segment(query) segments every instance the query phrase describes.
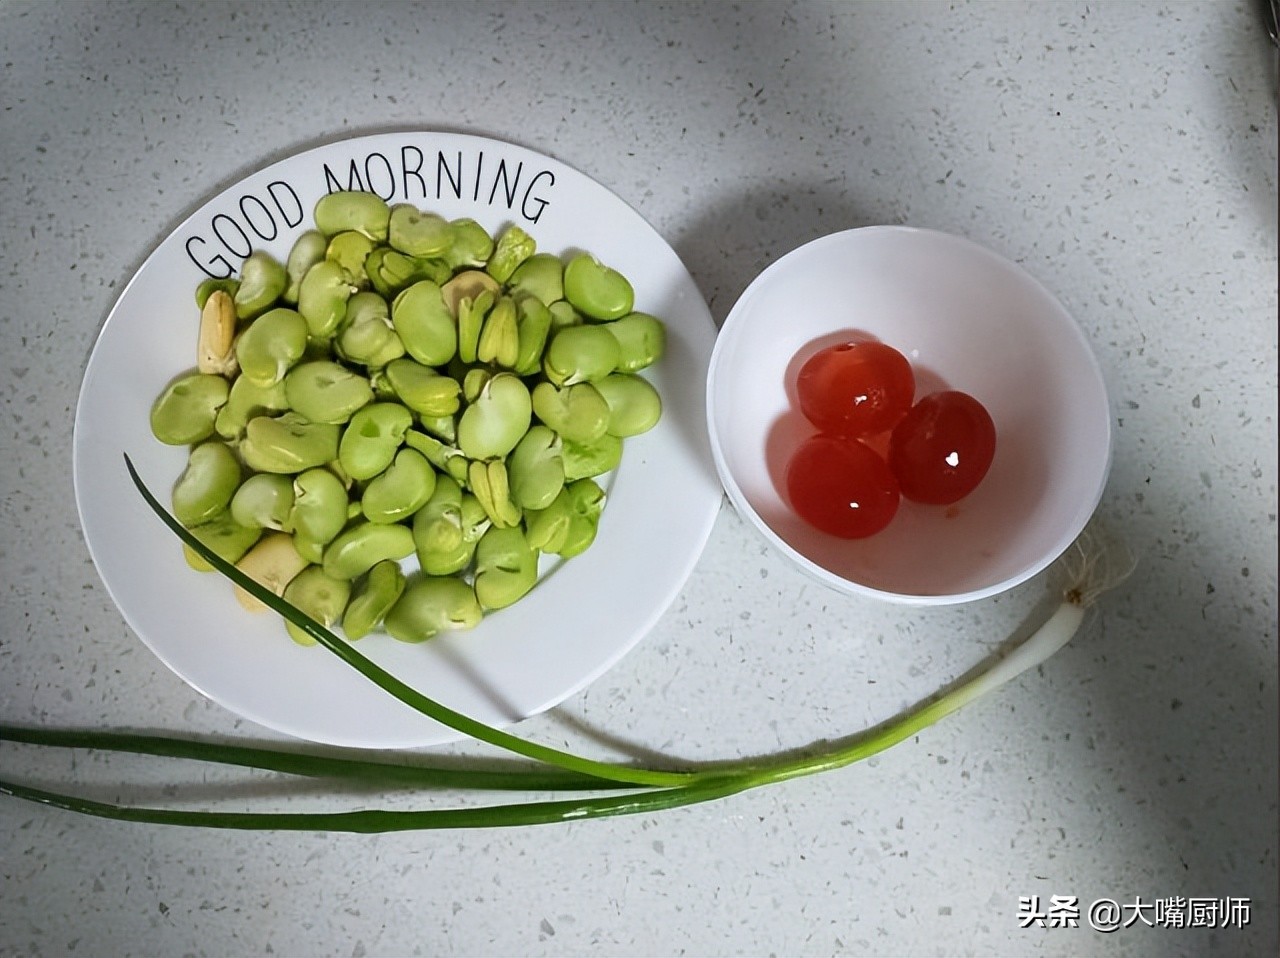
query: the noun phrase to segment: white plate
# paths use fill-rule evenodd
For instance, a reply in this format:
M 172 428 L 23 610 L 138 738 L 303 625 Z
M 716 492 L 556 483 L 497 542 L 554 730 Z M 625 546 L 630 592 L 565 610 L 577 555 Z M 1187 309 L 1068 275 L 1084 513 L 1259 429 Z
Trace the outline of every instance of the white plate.
M 309 226 L 315 201 L 333 189 L 362 188 L 451 217 L 471 216 L 495 234 L 507 223 L 519 223 L 546 252 L 588 251 L 628 276 L 636 291 L 636 307 L 667 322 L 668 352 L 648 373 L 664 398 L 664 416 L 655 430 L 626 442 L 622 464 L 607 484 L 608 499 L 596 542 L 586 554 L 552 569 L 530 595 L 509 609 L 488 616 L 476 630 L 411 646 L 378 634 L 360 641 L 359 650 L 425 694 L 489 724 L 506 725 L 554 706 L 602 674 L 644 636 L 678 593 L 706 542 L 722 497 L 709 451 L 704 414 L 705 376 L 716 330 L 705 302 L 677 255 L 642 217 L 604 187 L 558 161 L 514 145 L 468 134 L 409 132 L 358 137 L 303 152 L 249 176 L 205 204 L 159 245 L 127 286 L 105 323 L 86 369 L 75 424 L 74 478 L 81 521 L 94 563 L 127 622 L 160 659 L 196 689 L 241 716 L 280 732 L 322 743 L 381 748 L 423 746 L 461 737 L 402 705 L 320 647 L 301 648 L 290 640 L 277 616 L 244 613 L 221 576 L 192 572 L 181 555 L 181 544 L 148 509 L 128 478 L 122 455 L 129 454 L 147 485 L 164 501 L 185 463 L 186 449 L 163 446 L 149 434 L 149 407 L 169 379 L 193 366 L 198 318 L 192 292 L 205 275 L 236 270 L 252 244 L 284 259 L 295 237 Z

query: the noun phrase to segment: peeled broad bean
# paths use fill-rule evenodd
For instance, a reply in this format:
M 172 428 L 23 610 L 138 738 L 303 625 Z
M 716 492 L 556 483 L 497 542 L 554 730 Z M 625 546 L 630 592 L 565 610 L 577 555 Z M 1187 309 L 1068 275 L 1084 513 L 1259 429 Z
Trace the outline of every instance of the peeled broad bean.
M 539 371 L 542 357 L 551 328 L 552 320 L 550 310 L 534 297 L 526 296 L 518 300 L 517 307 L 518 319 L 517 351 L 513 368 L 520 376 L 531 376 Z
M 263 250 L 258 250 L 251 253 L 242 265 L 240 282 L 233 296 L 237 316 L 241 321 L 252 319 L 269 309 L 287 288 L 288 279 L 285 267 Z
M 248 467 L 257 472 L 293 474 L 325 464 L 338 455 L 339 427 L 333 424 L 311 423 L 295 413 L 286 413 L 276 417 L 259 416 L 249 421 L 239 447 L 241 458 Z
M 451 477 L 461 484 L 467 481 L 468 459 L 458 448 L 446 444 L 440 438 L 411 429 L 405 433 L 404 441 L 406 445 L 422 453 L 433 466 L 441 473 Z
M 455 271 L 468 267 L 483 267 L 494 250 L 494 242 L 486 229 L 473 219 L 464 217 L 449 222 L 449 246 L 444 255 L 445 260 L 451 270 Z
M 407 408 L 396 403 L 378 402 L 364 407 L 354 414 L 342 435 L 337 451 L 337 458 L 347 476 L 358 481 L 370 479 L 379 474 L 390 465 L 407 432 L 413 423 L 413 417 Z
M 412 516 L 428 501 L 437 484 L 437 474 L 425 457 L 411 448 L 402 448 L 397 452 L 393 461 L 384 471 L 372 479 L 365 488 L 361 500 L 362 513 L 370 522 L 379 523 L 399 522 Z
M 620 463 L 623 449 L 622 439 L 605 432 L 602 436 L 588 442 L 577 442 L 565 439 L 562 446 L 562 454 L 566 481 L 571 482 L 579 479 L 596 477 L 617 468 Z
M 505 461 L 499 459 L 483 462 L 473 461 L 469 464 L 468 481 L 471 492 L 479 502 L 494 526 L 505 528 L 517 525 L 521 519 L 521 510 L 511 497 Z
M 294 484 L 291 478 L 282 474 L 258 473 L 248 478 L 236 491 L 230 502 L 231 515 L 237 523 L 247 528 L 261 528 L 292 532 L 291 516 L 295 498 Z
M 560 389 L 546 381 L 534 387 L 531 398 L 533 413 L 544 423 L 566 440 L 578 442 L 592 442 L 606 433 L 610 416 L 608 404 L 591 383 L 579 383 Z
M 283 302 L 292 306 L 297 304 L 302 280 L 310 269 L 325 258 L 328 242 L 323 233 L 314 229 L 305 232 L 295 241 L 286 260 L 285 268 L 288 282 L 281 296 Z
M 500 528 L 495 526 L 486 531 L 477 544 L 475 556 L 475 575 L 474 586 L 476 598 L 484 609 L 493 610 L 507 607 L 528 593 L 536 583 L 538 575 L 538 563 L 537 554 L 527 541 L 520 527 Z
M 327 574 L 339 579 L 353 579 L 365 573 L 379 562 L 387 560 L 400 561 L 415 552 L 412 532 L 407 526 L 396 524 L 377 524 L 369 522 L 361 522 L 343 531 L 324 550 L 323 566 Z
M 283 591 L 283 598 L 326 628 L 330 627 L 340 620 L 346 608 L 351 589 L 350 581 L 330 577 L 319 565 L 310 565 L 293 578 Z M 290 636 L 300 645 L 314 645 L 317 641 L 299 626 L 286 619 L 286 628 Z
M 517 313 L 514 301 L 510 297 L 501 296 L 485 318 L 477 344 L 476 355 L 478 362 L 509 368 L 515 367 L 519 354 L 519 341 Z
M 605 501 L 605 493 L 592 479 L 579 479 L 566 486 L 565 491 L 570 522 L 567 535 L 559 550 L 561 557 L 568 558 L 581 554 L 592 544 L 596 536 Z
M 500 283 L 506 283 L 518 266 L 535 253 L 536 244 L 532 237 L 519 227 L 513 224 L 502 233 L 496 242 L 494 250 L 486 265 L 486 271 Z
M 351 191 L 329 193 L 318 201 L 314 209 L 314 218 L 317 229 L 330 237 L 349 230 L 357 231 L 377 242 L 384 242 L 388 236 L 388 229 L 391 212 L 386 202 L 374 193 Z
M 593 384 L 607 404 L 610 412 L 607 431 L 612 435 L 623 438 L 639 435 L 653 428 L 660 419 L 662 408 L 661 399 L 656 389 L 647 381 L 639 376 L 630 374 L 612 374 Z
M 372 368 L 382 367 L 404 355 L 405 349 L 391 321 L 389 305 L 380 294 L 369 291 L 361 291 L 353 295 L 347 304 L 345 317 L 336 336 L 335 349 L 343 359 Z
M 211 520 L 227 509 L 241 481 L 241 465 L 234 453 L 220 441 L 203 442 L 191 450 L 186 467 L 176 483 L 172 495 L 173 514 L 182 524 L 189 528 Z
M 307 349 L 308 328 L 306 320 L 296 311 L 283 306 L 270 310 L 253 321 L 237 339 L 235 349 L 242 376 L 258 386 L 268 387 L 283 380 L 286 373 L 301 360 Z
M 600 262 L 588 254 L 578 254 L 565 265 L 563 279 L 564 297 L 573 307 L 587 317 L 601 321 L 615 320 L 631 313 L 634 303 L 634 292 L 630 283 L 622 274 Z
M 477 361 L 479 341 L 487 315 L 494 305 L 498 293 L 489 289 L 482 289 L 473 296 L 465 295 L 459 299 L 456 309 L 457 315 L 457 334 L 458 338 L 457 357 L 462 363 L 473 363 Z
M 571 304 L 564 300 L 560 300 L 550 304 L 548 308 L 552 318 L 551 330 L 553 332 L 567 326 L 581 325 L 584 321 L 583 317 L 575 310 Z
M 218 291 L 223 291 L 233 298 L 240 284 L 238 279 L 231 277 L 224 278 L 209 278 L 202 281 L 197 287 L 195 297 L 197 308 L 203 310 L 213 292 Z
M 410 582 L 385 617 L 384 626 L 391 636 L 403 642 L 420 642 L 446 631 L 458 631 L 474 628 L 481 620 L 483 612 L 472 587 L 459 577 L 422 576 Z
M 236 567 L 256 582 L 277 595 L 282 595 L 288 583 L 309 564 L 297 551 L 290 535 L 280 532 L 273 532 L 265 535 L 236 563 Z M 268 607 L 258 599 L 237 585 L 235 591 L 237 599 L 246 610 L 256 612 L 266 611 Z
M 292 507 L 288 521 L 298 537 L 322 547 L 330 542 L 342 531 L 348 520 L 349 499 L 345 485 L 329 468 L 317 467 L 302 472 L 293 479 Z
M 371 285 L 363 265 L 375 247 L 375 242 L 362 233 L 351 230 L 337 234 L 330 240 L 326 249 L 325 258 L 341 267 L 348 282 L 357 287 L 363 287 Z
M 399 358 L 387 364 L 384 374 L 395 395 L 408 408 L 428 418 L 450 416 L 457 412 L 461 404 L 461 387 L 457 381 L 409 358 Z
M 482 293 L 487 292 L 494 298 L 501 293 L 501 285 L 485 272 L 471 268 L 459 273 L 441 285 L 442 297 L 453 315 L 458 316 L 461 302 L 465 299 L 475 302 Z M 474 361 L 474 358 L 465 361 Z
M 227 401 L 231 385 L 220 375 L 196 373 L 183 376 L 170 383 L 153 404 L 150 413 L 150 424 L 153 435 L 161 442 L 171 445 L 188 445 L 202 441 L 213 435 L 218 412 Z
M 557 330 L 551 337 L 544 356 L 542 366 L 547 379 L 557 386 L 570 385 L 581 382 L 591 382 L 601 379 L 616 369 L 620 354 L 619 342 L 601 325 L 576 325 Z
M 564 298 L 564 266 L 560 258 L 552 254 L 537 253 L 525 260 L 511 275 L 509 284 L 513 290 L 535 296 L 542 304 L 547 306 Z
M 663 356 L 666 344 L 666 330 L 661 321 L 648 314 L 635 312 L 604 325 L 619 343 L 619 358 L 617 364 L 617 372 L 634 373 L 651 365 Z
M 458 338 L 455 319 L 445 303 L 438 285 L 430 280 L 422 280 L 407 288 L 396 297 L 391 312 L 393 325 L 410 356 L 427 366 L 442 366 L 449 362 L 457 352 Z
M 235 565 L 262 536 L 262 529 L 245 527 L 235 521 L 229 510 L 225 510 L 212 519 L 193 527 L 189 530 L 200 542 L 225 561 Z M 184 555 L 189 565 L 197 571 L 204 572 L 213 571 L 213 566 L 191 548 L 184 543 Z
M 373 401 L 373 391 L 368 380 L 337 363 L 326 359 L 302 363 L 292 368 L 284 379 L 285 395 L 290 408 L 312 422 L 338 424 L 346 423 L 353 414 Z
M 236 440 L 242 436 L 249 420 L 262 415 L 286 411 L 288 407 L 283 380 L 268 386 L 259 386 L 245 376 L 237 376 L 230 388 L 226 403 L 218 410 L 215 422 L 216 431 L 223 439 Z
M 437 214 L 422 211 L 408 204 L 400 204 L 390 210 L 388 241 L 393 248 L 413 257 L 442 257 L 448 251 L 452 237 L 449 223 Z
M 412 528 L 416 550 L 421 558 L 423 552 L 448 553 L 457 549 L 463 542 L 461 507 L 463 492 L 458 482 L 446 475 L 438 478 L 435 488 L 425 504 L 414 514 Z
M 564 467 L 559 436 L 546 426 L 533 425 L 508 457 L 507 472 L 511 499 L 522 509 L 544 509 L 553 501 L 564 485 Z
M 460 415 L 457 426 L 457 446 L 471 459 L 486 459 L 502 457 L 511 451 L 528 430 L 533 415 L 530 394 L 522 379 L 510 373 L 502 372 L 489 379 L 476 397 Z
M 368 634 L 380 624 L 389 610 L 401 596 L 406 586 L 406 578 L 396 561 L 385 560 L 376 564 L 353 587 L 342 621 L 343 630 L 349 640 L 357 640 Z
M 345 317 L 349 300 L 359 290 L 352 283 L 349 275 L 340 263 L 326 258 L 310 268 L 300 283 L 297 307 L 297 312 L 304 318 L 310 337 L 319 340 L 326 340 L 332 336 Z

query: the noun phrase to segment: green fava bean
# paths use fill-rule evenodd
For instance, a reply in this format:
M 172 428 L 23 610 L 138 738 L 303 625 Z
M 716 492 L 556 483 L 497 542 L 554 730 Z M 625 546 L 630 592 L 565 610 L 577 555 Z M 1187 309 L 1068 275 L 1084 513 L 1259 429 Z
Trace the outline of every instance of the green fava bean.
M 346 315 L 335 340 L 336 351 L 343 359 L 372 368 L 382 367 L 405 354 L 405 348 L 391 322 L 389 305 L 378 293 L 362 291 L 353 295 L 347 305 Z
M 504 372 L 495 375 L 487 381 L 474 401 L 462 413 L 457 424 L 457 446 L 467 457 L 479 460 L 502 457 L 511 451 L 528 430 L 532 415 L 531 397 L 528 389 L 518 376 Z
M 498 238 L 493 252 L 486 265 L 486 272 L 500 283 L 506 283 L 518 267 L 536 251 L 536 244 L 532 237 L 519 227 L 513 224 L 506 229 Z
M 346 231 L 356 231 L 377 242 L 383 242 L 387 239 L 391 212 L 387 203 L 380 197 L 372 193 L 356 191 L 341 191 L 328 194 L 317 202 L 314 211 L 314 220 L 318 230 L 331 237 Z
M 468 458 L 456 447 L 447 445 L 437 437 L 411 429 L 405 433 L 405 444 L 423 454 L 432 465 L 441 473 L 452 477 L 461 484 L 467 480 Z
M 291 580 L 284 590 L 283 598 L 323 626 L 329 628 L 341 619 L 347 606 L 351 588 L 349 581 L 331 577 L 319 565 L 310 565 Z M 286 627 L 290 636 L 300 645 L 315 645 L 316 640 L 293 622 L 286 620 Z
M 617 468 L 620 463 L 623 449 L 622 439 L 606 433 L 590 442 L 579 442 L 564 440 L 562 447 L 562 455 L 567 482 L 598 476 Z
M 612 374 L 593 384 L 610 408 L 608 433 L 623 438 L 639 435 L 653 428 L 661 418 L 662 404 L 658 392 L 648 381 L 636 375 L 626 374 Z
M 571 259 L 565 267 L 563 280 L 564 298 L 583 315 L 596 320 L 605 321 L 621 318 L 632 311 L 634 303 L 634 292 L 630 283 L 622 274 L 603 264 L 588 254 L 579 254 Z
M 483 267 L 494 250 L 494 242 L 487 230 L 473 219 L 464 217 L 449 222 L 450 244 L 443 256 L 452 273 L 470 267 Z
M 219 409 L 215 421 L 215 427 L 218 435 L 227 440 L 239 439 L 243 434 L 249 420 L 260 416 L 284 411 L 288 409 L 283 380 L 268 386 L 260 386 L 242 374 L 232 382 L 226 403 Z
M 472 587 L 460 578 L 452 577 L 423 576 L 410 583 L 385 617 L 384 627 L 392 637 L 404 642 L 422 642 L 441 632 L 467 630 L 475 627 L 482 619 L 483 612 Z
M 459 483 L 448 475 L 438 477 L 434 490 L 426 503 L 413 516 L 412 530 L 416 549 L 420 556 L 425 552 L 449 552 L 458 548 L 463 542 L 461 508 L 463 492 Z
M 608 404 L 591 383 L 579 383 L 559 390 L 550 383 L 542 382 L 535 387 L 532 394 L 532 407 L 536 416 L 564 439 L 579 442 L 591 442 L 606 433 L 610 416 Z
M 392 322 L 409 355 L 419 362 L 429 366 L 444 366 L 457 354 L 458 341 L 456 322 L 442 296 L 440 286 L 429 280 L 421 280 L 406 289 L 397 296 L 392 306 Z
M 188 445 L 202 441 L 213 435 L 218 412 L 228 399 L 231 385 L 220 375 L 196 373 L 183 376 L 170 383 L 153 404 L 150 413 L 150 424 L 153 435 L 161 442 L 171 445 Z
M 518 333 L 516 358 L 513 368 L 521 376 L 533 375 L 539 370 L 542 356 L 552 325 L 551 311 L 537 299 L 531 296 L 524 296 L 518 302 Z
M 425 457 L 414 449 L 404 448 L 397 452 L 392 464 L 368 483 L 361 498 L 361 505 L 364 516 L 372 523 L 397 523 L 414 515 L 429 499 L 435 488 L 437 474 Z
M 457 381 L 409 358 L 401 358 L 388 363 L 385 369 L 385 376 L 396 396 L 410 409 L 428 418 L 450 416 L 457 412 L 461 404 L 461 387 Z
M 563 558 L 570 558 L 583 552 L 594 542 L 605 501 L 605 495 L 602 489 L 590 479 L 580 479 L 568 485 L 565 490 L 567 511 L 570 519 L 567 535 L 560 546 L 559 553 Z
M 532 548 L 548 554 L 558 554 L 566 541 L 569 533 L 571 522 L 568 499 L 562 490 L 546 508 L 538 510 L 527 510 L 524 515 L 526 539 Z
M 174 516 L 188 528 L 210 521 L 226 510 L 239 486 L 241 478 L 241 465 L 234 453 L 223 443 L 214 441 L 201 444 L 191 450 L 186 467 L 173 488 L 172 501 Z
M 198 540 L 226 562 L 234 564 L 240 560 L 261 537 L 263 530 L 243 526 L 235 521 L 229 510 L 225 510 L 216 517 L 189 530 Z M 184 543 L 183 547 L 186 560 L 194 570 L 204 572 L 215 571 L 205 559 Z
M 484 534 L 476 546 L 474 590 L 480 605 L 488 611 L 508 607 L 528 593 L 538 580 L 538 560 L 536 551 L 529 545 L 522 530 L 518 527 L 505 528 L 491 527 Z
M 289 371 L 284 380 L 285 394 L 290 408 L 312 422 L 339 424 L 347 422 L 355 412 L 372 402 L 374 397 L 372 387 L 367 379 L 330 360 L 317 360 L 300 364 Z
M 310 269 L 325 258 L 328 242 L 323 233 L 318 230 L 308 230 L 299 236 L 292 246 L 285 265 L 288 283 L 280 299 L 285 303 L 292 306 L 297 305 L 302 280 Z
M 268 387 L 283 380 L 286 373 L 304 357 L 308 343 L 308 327 L 304 318 L 294 310 L 282 307 L 266 312 L 249 325 L 236 341 L 235 350 L 242 376 L 261 387 Z
M 342 627 L 348 639 L 357 640 L 368 634 L 382 622 L 386 614 L 401 596 L 406 586 L 406 578 L 396 561 L 385 560 L 374 565 L 354 588 L 342 620 Z
M 619 342 L 601 325 L 579 325 L 562 328 L 551 336 L 543 361 L 543 370 L 549 381 L 558 386 L 597 381 L 615 370 L 620 356 Z
M 457 302 L 457 318 L 458 340 L 457 358 L 464 363 L 473 363 L 477 361 L 479 341 L 487 315 L 494 305 L 496 294 L 493 290 L 483 288 L 473 296 L 462 296 Z
M 379 562 L 388 560 L 399 561 L 414 553 L 413 535 L 409 527 L 399 524 L 377 524 L 369 522 L 362 522 L 348 528 L 338 535 L 324 551 L 323 567 L 328 575 L 341 579 L 354 579 L 366 572 Z
M 357 287 L 370 285 L 369 279 L 365 272 L 364 264 L 375 247 L 374 241 L 360 232 L 352 230 L 339 233 L 331 239 L 326 249 L 325 258 L 339 265 L 342 269 L 347 280 Z
M 292 538 L 294 548 L 299 556 L 308 563 L 316 565 L 322 565 L 324 552 L 327 544 L 312 540 L 295 532 Z
M 546 426 L 536 425 L 531 427 L 509 456 L 507 463 L 508 484 L 512 500 L 522 509 L 537 510 L 546 508 L 564 487 L 564 467 L 559 436 Z
M 510 297 L 504 296 L 499 298 L 484 320 L 477 344 L 476 355 L 478 362 L 510 368 L 515 367 L 519 354 L 519 343 L 517 313 L 514 301 Z
M 328 462 L 337 456 L 340 430 L 336 425 L 310 422 L 294 413 L 286 413 L 277 417 L 256 417 L 247 424 L 244 437 L 239 448 L 241 458 L 248 467 L 257 472 L 295 474 Z
M 287 288 L 288 279 L 285 267 L 265 251 L 258 250 L 251 253 L 241 266 L 241 281 L 233 296 L 237 318 L 243 321 L 257 317 L 270 308 Z
M 197 308 L 203 311 L 208 300 L 214 292 L 219 291 L 225 292 L 234 299 L 235 294 L 239 286 L 239 280 L 232 277 L 225 278 L 210 278 L 203 281 L 197 286 L 195 297 Z
M 556 331 L 567 326 L 581 325 L 584 321 L 583 317 L 565 300 L 560 300 L 549 304 L 548 309 L 552 317 L 552 323 L 551 328 L 552 332 Z
M 302 279 L 299 288 L 297 311 L 304 319 L 310 336 L 318 340 L 327 340 L 334 334 L 346 315 L 348 301 L 359 290 L 351 282 L 351 277 L 339 263 L 329 259 L 325 259 L 311 267 Z
M 291 516 L 295 498 L 294 484 L 291 478 L 282 474 L 258 473 L 248 478 L 235 492 L 230 505 L 231 515 L 239 525 L 251 528 L 270 529 L 278 531 L 292 531 Z
M 366 406 L 355 413 L 342 435 L 336 456 L 345 474 L 354 480 L 361 481 L 373 478 L 389 466 L 413 422 L 413 416 L 407 408 L 396 403 L 378 402 Z
M 349 502 L 347 490 L 342 481 L 327 468 L 319 467 L 300 472 L 293 481 L 292 508 L 288 522 L 298 536 L 321 546 L 327 545 L 340 533 L 347 523 Z
M 508 285 L 514 290 L 534 296 L 543 304 L 547 306 L 564 298 L 564 267 L 559 257 L 552 254 L 535 254 L 524 261 L 512 274 Z
M 653 316 L 643 313 L 632 313 L 604 326 L 618 341 L 620 349 L 617 372 L 634 373 L 651 365 L 663 356 L 666 345 L 666 332 L 664 324 Z
M 433 258 L 445 256 L 450 247 L 452 236 L 449 223 L 437 214 L 422 211 L 409 204 L 401 204 L 391 209 L 390 216 L 388 241 L 391 247 L 414 258 Z

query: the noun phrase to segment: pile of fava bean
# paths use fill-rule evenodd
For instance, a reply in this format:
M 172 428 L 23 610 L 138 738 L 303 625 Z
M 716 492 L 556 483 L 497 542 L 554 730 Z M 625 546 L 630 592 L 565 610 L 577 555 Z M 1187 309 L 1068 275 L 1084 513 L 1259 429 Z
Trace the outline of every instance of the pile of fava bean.
M 321 198 L 314 210 L 314 228 L 300 235 L 283 264 L 260 250 L 247 257 L 238 278 L 204 281 L 195 294 L 200 315 L 196 369 L 170 382 L 151 408 L 151 430 L 160 442 L 190 447 L 187 466 L 173 488 L 172 512 L 205 546 L 317 620 L 355 640 L 379 629 L 409 643 L 477 625 L 487 611 L 510 606 L 535 586 L 541 554 L 575 557 L 592 544 L 606 496 L 596 479 L 619 465 L 624 439 L 652 429 L 661 415 L 661 397 L 638 372 L 661 358 L 666 332 L 659 319 L 634 310 L 634 292 L 626 277 L 585 253 L 565 258 L 543 253 L 519 226 L 508 226 L 496 239 L 471 218 L 448 220 L 410 205 L 391 206 L 372 193 L 340 192 Z M 252 610 L 266 607 L 237 587 L 239 602 Z M 188 548 L 187 561 L 198 570 L 212 568 Z M 286 624 L 295 642 L 314 641 L 290 622 Z

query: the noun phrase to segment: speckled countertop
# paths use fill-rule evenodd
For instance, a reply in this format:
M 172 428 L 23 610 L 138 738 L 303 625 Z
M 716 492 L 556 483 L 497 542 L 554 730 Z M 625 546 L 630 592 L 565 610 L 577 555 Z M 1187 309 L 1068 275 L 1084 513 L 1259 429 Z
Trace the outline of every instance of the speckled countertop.
M 1141 556 L 1137 572 L 1070 647 L 995 695 L 860 766 L 660 815 L 529 829 L 375 836 L 229 833 L 110 823 L 0 799 L 0 955 L 1274 955 L 1277 951 L 1276 65 L 1253 3 L 788 4 L 6 3 L 0 15 L 0 722 L 161 729 L 190 735 L 260 737 L 262 731 L 203 699 L 157 661 L 123 623 L 89 559 L 72 502 L 72 419 L 85 362 L 107 311 L 141 259 L 200 201 L 263 163 L 346 132 L 445 127 L 513 140 L 578 167 L 635 206 L 681 255 L 719 320 L 766 263 L 820 233 L 873 223 L 904 223 L 961 233 L 1026 266 L 1077 316 L 1105 371 L 1115 414 L 1115 464 L 1100 511 Z M 907 611 L 823 592 L 763 546 L 725 505 L 694 575 L 649 637 L 591 688 L 520 728 L 532 738 L 604 754 L 656 749 L 686 759 L 724 758 L 796 746 L 876 722 L 963 672 L 1017 625 L 1043 583 L 964 608 Z M 181 764 L 2 747 L 4 774 L 118 801 L 290 809 L 413 804 L 409 797 L 332 792 Z M 1038 927 L 1021 898 L 1078 900 L 1079 927 Z M 1162 900 L 1245 900 L 1249 912 L 1218 910 L 1182 929 Z M 1097 932 L 1083 913 L 1100 898 L 1118 902 L 1128 927 Z

